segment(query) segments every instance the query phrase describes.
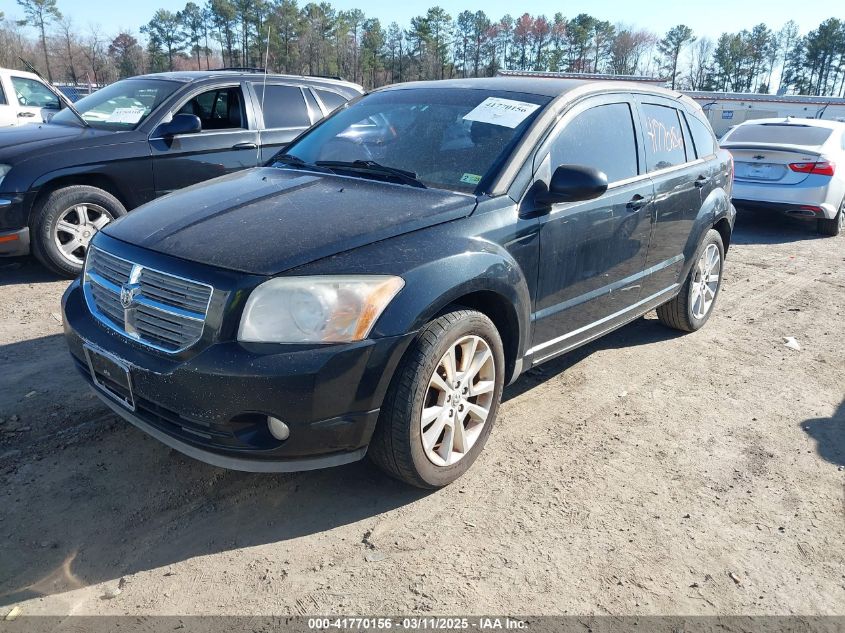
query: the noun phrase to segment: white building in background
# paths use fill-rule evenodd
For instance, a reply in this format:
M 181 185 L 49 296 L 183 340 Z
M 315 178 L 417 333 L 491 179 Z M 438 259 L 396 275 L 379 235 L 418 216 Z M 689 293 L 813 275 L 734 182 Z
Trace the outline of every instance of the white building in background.
M 722 136 L 729 128 L 747 120 L 763 118 L 793 117 L 802 118 L 817 118 L 845 121 L 845 98 L 837 97 L 824 97 L 793 95 L 778 95 L 693 91 L 684 92 L 701 105 L 707 116 L 717 136 Z

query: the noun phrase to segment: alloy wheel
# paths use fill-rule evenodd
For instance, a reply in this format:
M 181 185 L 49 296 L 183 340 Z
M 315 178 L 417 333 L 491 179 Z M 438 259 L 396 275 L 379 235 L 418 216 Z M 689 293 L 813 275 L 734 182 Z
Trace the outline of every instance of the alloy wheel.
M 714 302 L 720 281 L 721 265 L 721 254 L 716 244 L 709 244 L 700 257 L 696 265 L 694 276 L 691 283 L 691 291 L 690 303 L 693 316 L 697 319 L 702 319 L 708 314 Z
M 480 436 L 488 419 L 494 396 L 496 372 L 493 354 L 487 342 L 479 336 L 470 335 L 461 338 L 450 347 L 437 364 L 428 385 L 420 419 L 420 430 L 423 448 L 427 458 L 436 466 L 449 466 L 456 463 L 470 451 Z
M 94 235 L 114 219 L 112 215 L 102 206 L 90 203 L 76 204 L 62 212 L 53 230 L 53 239 L 60 253 L 66 260 L 75 265 L 82 265 L 90 242 Z

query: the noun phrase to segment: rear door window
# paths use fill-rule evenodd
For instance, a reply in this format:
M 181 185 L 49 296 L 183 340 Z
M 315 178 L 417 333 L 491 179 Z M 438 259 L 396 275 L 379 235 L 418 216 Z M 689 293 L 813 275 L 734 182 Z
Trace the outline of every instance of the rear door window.
M 297 86 L 267 85 L 265 94 L 265 87 L 258 82 L 253 85 L 257 93 L 258 103 L 263 105 L 264 121 L 266 129 L 281 128 L 309 127 L 311 124 L 302 90 Z
M 646 103 L 642 105 L 646 155 L 649 172 L 660 170 L 681 165 L 687 161 L 687 156 L 685 138 L 678 111 L 672 107 Z
M 592 167 L 603 171 L 607 176 L 610 183 L 638 176 L 637 144 L 630 105 L 626 103 L 613 103 L 593 107 L 575 116 L 566 126 L 555 140 L 551 149 L 551 160 L 553 169 L 562 164 L 572 164 Z
M 731 132 L 724 141 L 734 143 L 758 142 L 810 146 L 822 145 L 831 135 L 833 129 L 806 125 L 787 123 L 767 123 L 759 124 L 740 125 Z
M 712 133 L 709 127 L 695 116 L 689 115 L 686 118 L 690 128 L 697 156 L 700 158 L 714 154 L 716 149 L 715 141 Z

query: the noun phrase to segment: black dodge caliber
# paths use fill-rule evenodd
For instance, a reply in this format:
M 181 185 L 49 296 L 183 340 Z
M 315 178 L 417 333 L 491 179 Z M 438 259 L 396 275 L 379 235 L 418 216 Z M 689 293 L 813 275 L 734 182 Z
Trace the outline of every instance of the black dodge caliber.
M 218 466 L 251 471 L 292 471 L 338 465 L 368 456 L 391 474 L 417 487 L 439 487 L 454 481 L 475 462 L 493 428 L 503 387 L 525 370 L 605 334 L 656 308 L 663 324 L 692 332 L 707 322 L 717 298 L 735 214 L 730 202 L 732 162 L 718 147 L 700 108 L 690 99 L 666 90 L 632 85 L 518 77 L 400 84 L 375 92 L 345 107 L 297 138 L 267 165 L 216 179 L 163 197 L 112 223 L 94 237 L 83 272 L 63 296 L 67 340 L 78 367 L 107 405 L 139 428 L 184 453 Z

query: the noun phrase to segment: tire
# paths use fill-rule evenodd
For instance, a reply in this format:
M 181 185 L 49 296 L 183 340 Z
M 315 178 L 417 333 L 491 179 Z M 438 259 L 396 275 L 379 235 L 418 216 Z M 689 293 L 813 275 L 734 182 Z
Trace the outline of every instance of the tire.
M 833 219 L 817 219 L 817 232 L 823 235 L 835 237 L 841 234 L 845 233 L 845 202 L 844 200 L 837 214 Z
M 126 208 L 111 194 L 96 187 L 81 185 L 74 185 L 53 190 L 42 201 L 36 211 L 32 229 L 32 247 L 34 256 L 49 270 L 63 277 L 72 278 L 78 276 L 81 272 L 87 246 L 94 234 L 110 222 L 126 214 Z M 63 246 L 69 251 L 74 244 L 78 247 L 71 252 L 63 251 Z
M 686 332 L 693 332 L 701 328 L 706 323 L 713 311 L 721 286 L 725 255 L 723 242 L 718 230 L 709 229 L 696 252 L 693 265 L 679 293 L 673 299 L 657 308 L 658 319 L 663 325 Z M 718 253 L 718 280 L 704 283 L 702 277 L 708 265 L 705 257 L 709 258 L 714 252 Z M 705 302 L 709 298 L 709 305 Z
M 368 452 L 369 459 L 393 477 L 419 488 L 434 489 L 449 485 L 468 470 L 483 449 L 497 416 L 504 380 L 504 356 L 501 338 L 492 321 L 480 312 L 464 309 L 455 309 L 431 321 L 419 334 L 406 353 L 389 387 Z M 452 386 L 463 378 L 470 368 L 470 360 L 478 360 L 477 373 L 470 377 L 470 386 L 463 384 L 449 395 L 435 384 L 435 375 L 444 376 L 447 351 L 455 350 L 457 371 Z M 442 413 L 430 424 L 423 416 L 439 409 Z M 486 407 L 489 413 L 481 424 L 475 412 Z M 473 388 L 487 391 L 475 397 L 468 390 Z M 423 440 L 424 429 L 428 438 L 436 438 L 427 447 Z M 441 423 L 441 415 L 444 422 L 442 433 L 435 428 Z M 463 398 L 454 396 L 456 392 L 467 393 Z M 465 450 L 454 449 L 464 441 Z M 469 407 L 474 402 L 477 409 Z

